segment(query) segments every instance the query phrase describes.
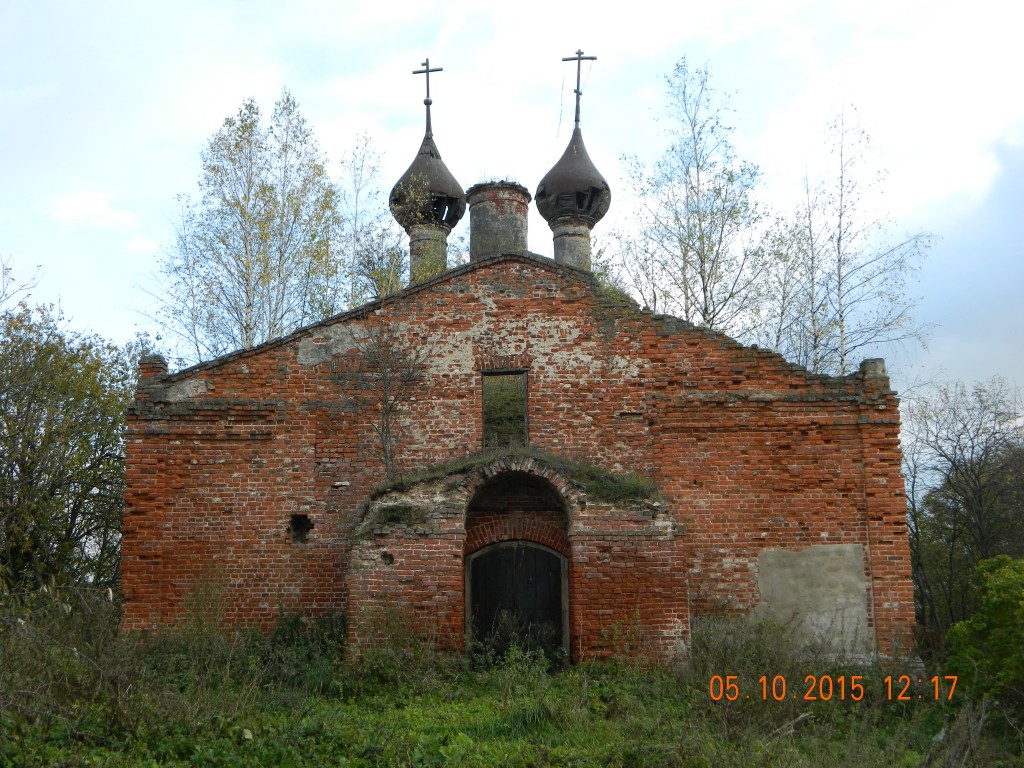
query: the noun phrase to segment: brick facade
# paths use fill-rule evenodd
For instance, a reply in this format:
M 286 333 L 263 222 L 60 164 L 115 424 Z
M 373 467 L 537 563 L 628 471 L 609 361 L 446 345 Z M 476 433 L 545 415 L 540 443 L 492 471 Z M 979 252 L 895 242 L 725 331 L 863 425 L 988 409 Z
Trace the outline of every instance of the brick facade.
M 281 613 L 346 614 L 354 643 L 371 631 L 365 618 L 385 603 L 409 612 L 416 628 L 458 648 L 466 638 L 466 559 L 494 542 L 518 540 L 540 544 L 566 558 L 569 650 L 576 659 L 610 651 L 615 626 L 637 631 L 657 650 L 684 647 L 692 618 L 717 612 L 744 613 L 762 605 L 763 552 L 856 545 L 863 554 L 865 648 L 882 652 L 909 647 L 913 608 L 899 453 L 897 401 L 879 361 L 867 361 L 854 375 L 838 378 L 812 375 L 775 355 L 652 313 L 609 295 L 583 270 L 520 252 L 479 259 L 394 295 L 275 341 L 170 375 L 154 360 L 144 362 L 137 400 L 129 416 L 122 580 L 125 628 L 146 629 L 180 622 L 200 584 L 216 584 L 230 624 L 268 628 Z M 396 465 L 404 474 L 480 452 L 482 436 L 481 378 L 488 370 L 526 372 L 529 446 L 552 455 L 586 461 L 613 473 L 638 473 L 656 481 L 659 498 L 610 503 L 591 498 L 585 486 L 538 459 L 502 458 L 388 493 L 373 492 L 384 478 L 376 432 L 380 406 L 352 374 L 361 342 L 384 328 L 406 349 L 426 352 L 422 378 L 398 413 L 394 440 Z M 418 510 L 416 518 L 371 524 L 374 511 L 389 504 Z M 313 527 L 301 537 L 292 529 L 295 516 L 305 516 Z

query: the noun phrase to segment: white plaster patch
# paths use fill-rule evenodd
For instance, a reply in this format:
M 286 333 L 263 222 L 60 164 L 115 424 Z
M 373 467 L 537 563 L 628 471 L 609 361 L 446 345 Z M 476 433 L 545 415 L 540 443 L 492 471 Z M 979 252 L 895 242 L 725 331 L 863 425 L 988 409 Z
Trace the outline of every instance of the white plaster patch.
M 168 401 L 175 402 L 194 398 L 199 395 L 203 394 L 212 388 L 206 379 L 188 378 L 168 385 L 164 388 L 164 395 Z
M 833 545 L 814 545 L 802 550 L 764 550 L 758 556 L 758 587 L 763 601 L 754 609 L 754 616 L 772 619 L 791 628 L 802 640 L 823 643 L 835 652 L 860 653 L 871 651 L 871 641 L 868 630 L 867 603 L 868 599 L 863 546 L 859 544 L 837 544 Z
M 326 362 L 335 356 L 347 353 L 358 345 L 353 329 L 348 325 L 341 322 L 315 330 L 315 335 L 301 339 L 297 346 L 297 362 L 302 365 L 311 366 Z

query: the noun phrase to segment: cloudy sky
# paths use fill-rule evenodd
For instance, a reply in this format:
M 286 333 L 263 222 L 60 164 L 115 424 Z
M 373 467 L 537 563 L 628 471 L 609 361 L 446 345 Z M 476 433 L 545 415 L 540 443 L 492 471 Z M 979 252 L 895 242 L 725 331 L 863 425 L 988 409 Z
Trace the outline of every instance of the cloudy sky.
M 60 304 L 73 327 L 120 341 L 154 325 L 145 317 L 152 301 L 146 293 L 161 250 L 172 242 L 177 194 L 194 192 L 200 171 L 199 152 L 222 121 L 251 96 L 268 112 L 286 86 L 315 130 L 334 171 L 359 134 L 367 132 L 384 155 L 381 177 L 387 189 L 409 165 L 422 135 L 423 78 L 410 75 L 426 57 L 445 70 L 432 78 L 435 138 L 450 169 L 465 188 L 482 180 L 511 178 L 532 189 L 561 153 L 572 129 L 574 68 L 559 61 L 579 48 L 599 59 L 584 69 L 583 123 L 588 149 L 615 192 L 609 227 L 629 224 L 622 155 L 654 159 L 664 146 L 664 77 L 684 55 L 693 64 L 709 63 L 716 89 L 731 93 L 738 154 L 761 165 L 767 192 L 780 207 L 789 204 L 821 144 L 821 127 L 837 109 L 854 109 L 873 140 L 872 166 L 886 172 L 883 196 L 875 203 L 896 221 L 895 233 L 932 232 L 936 240 L 914 286 L 920 321 L 935 324 L 928 349 L 890 353 L 899 378 L 943 376 L 977 380 L 1001 373 L 1024 385 L 1024 301 L 1024 101 L 1018 97 L 1024 62 L 1017 26 L 996 1 L 965 3 L 899 0 L 818 3 L 793 0 L 658 4 L 430 2 L 343 3 L 337 2 L 61 2 L 0 0 L 0 252 L 23 278 L 41 268 L 32 301 Z M 530 249 L 550 256 L 550 231 L 536 215 L 530 221 Z

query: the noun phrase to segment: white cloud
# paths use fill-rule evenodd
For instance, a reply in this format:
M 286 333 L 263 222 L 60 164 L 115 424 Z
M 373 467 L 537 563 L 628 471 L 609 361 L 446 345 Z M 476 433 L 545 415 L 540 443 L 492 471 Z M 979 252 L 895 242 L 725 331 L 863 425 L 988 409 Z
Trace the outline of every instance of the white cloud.
M 114 208 L 111 204 L 109 194 L 93 191 L 81 191 L 60 196 L 55 200 L 51 214 L 53 220 L 66 225 L 84 225 L 103 229 L 122 230 L 134 224 L 135 216 L 130 212 Z
M 855 104 L 862 124 L 872 136 L 874 166 L 888 170 L 886 207 L 898 218 L 924 207 L 961 196 L 982 199 L 999 171 L 992 149 L 1024 128 L 1024 102 L 1010 97 L 1015 87 L 1011 80 L 1024 61 L 1016 41 L 1017 31 L 1012 24 L 992 23 L 1001 14 L 983 12 L 984 6 L 996 10 L 988 0 L 979 0 L 980 9 L 954 5 L 912 3 L 875 6 L 869 3 L 856 14 L 843 5 L 848 26 L 840 37 L 831 36 L 813 40 L 805 53 L 806 77 L 790 98 L 779 102 L 765 123 L 765 130 L 750 144 L 764 168 L 794 186 L 806 163 L 813 165 L 816 159 L 807 152 L 821 146 L 821 128 L 827 118 L 839 110 Z
M 159 244 L 155 241 L 151 239 L 143 237 L 138 237 L 127 240 L 124 244 L 126 250 L 133 253 L 151 253 L 159 249 Z

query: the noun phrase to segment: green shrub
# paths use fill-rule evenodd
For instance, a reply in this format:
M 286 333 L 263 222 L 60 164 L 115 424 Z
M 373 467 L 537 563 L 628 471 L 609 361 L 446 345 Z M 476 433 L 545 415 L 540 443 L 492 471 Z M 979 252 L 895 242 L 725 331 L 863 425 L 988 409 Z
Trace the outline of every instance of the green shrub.
M 378 696 L 389 698 L 401 698 L 445 688 L 465 670 L 465 660 L 462 655 L 440 648 L 435 638 L 416 632 L 411 611 L 385 601 L 380 604 L 362 609 L 355 618 L 355 628 L 360 639 L 341 667 L 341 693 L 348 699 Z
M 0 720 L 32 722 L 63 726 L 73 732 L 104 732 L 125 725 L 131 719 L 128 710 L 129 691 L 138 680 L 137 670 L 131 661 L 131 652 L 117 636 L 118 609 L 112 590 L 84 587 L 43 588 L 35 592 L 4 596 L 0 611 Z
M 483 443 L 485 448 L 501 448 L 518 447 L 524 445 L 526 440 L 526 401 L 525 374 L 492 375 L 483 376 Z
M 218 733 L 241 725 L 241 718 L 250 718 L 262 709 L 279 705 L 293 706 L 310 696 L 328 694 L 337 689 L 345 625 L 337 619 L 302 620 L 283 616 L 276 628 L 266 636 L 256 632 L 233 634 L 217 627 L 213 621 L 191 619 L 182 626 L 157 633 L 124 635 L 118 632 L 119 609 L 112 591 L 85 587 L 49 588 L 5 598 L 0 607 L 0 734 L 14 735 L 14 740 L 0 736 L 0 765 L 55 764 L 47 750 L 78 749 L 82 743 L 120 749 L 127 739 L 149 739 L 167 746 L 181 741 L 184 758 L 196 732 Z
M 947 634 L 948 655 L 947 671 L 959 675 L 973 695 L 989 694 L 1018 709 L 1024 709 L 1024 559 L 1014 559 L 1003 555 L 979 563 L 975 570 L 979 599 L 979 608 L 970 618 L 953 626 Z
M 308 619 L 293 615 L 283 615 L 274 629 L 264 638 L 257 634 L 252 637 L 262 646 L 262 655 L 267 667 L 266 683 L 291 690 L 303 695 L 329 695 L 338 692 L 338 681 L 346 640 L 346 622 L 343 616 L 324 616 Z
M 265 705 L 277 703 L 291 706 L 312 695 L 330 695 L 338 692 L 345 633 L 344 619 L 336 617 L 305 618 L 283 614 L 274 629 L 265 635 L 257 631 L 232 632 L 213 626 L 199 628 L 191 624 L 142 637 L 136 644 L 137 663 L 145 676 L 149 707 L 164 720 L 187 723 L 204 720 L 231 719 Z

